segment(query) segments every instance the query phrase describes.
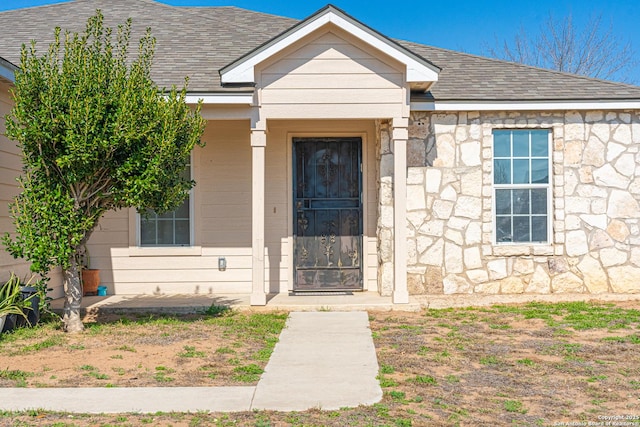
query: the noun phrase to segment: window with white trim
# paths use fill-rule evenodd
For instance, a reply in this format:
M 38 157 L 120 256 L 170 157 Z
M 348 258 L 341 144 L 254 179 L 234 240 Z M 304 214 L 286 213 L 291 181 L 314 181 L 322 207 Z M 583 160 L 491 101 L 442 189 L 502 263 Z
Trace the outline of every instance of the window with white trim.
M 551 138 L 549 130 L 534 129 L 530 130 L 493 130 L 493 170 L 495 243 L 550 243 L 550 230 L 551 193 L 550 174 L 551 168 L 550 145 Z
M 158 214 L 150 210 L 144 215 L 138 215 L 139 219 L 139 242 L 140 246 L 191 246 L 191 202 L 192 190 L 180 206 L 174 210 L 162 214 Z M 191 167 L 189 163 L 184 172 L 186 178 L 191 180 Z

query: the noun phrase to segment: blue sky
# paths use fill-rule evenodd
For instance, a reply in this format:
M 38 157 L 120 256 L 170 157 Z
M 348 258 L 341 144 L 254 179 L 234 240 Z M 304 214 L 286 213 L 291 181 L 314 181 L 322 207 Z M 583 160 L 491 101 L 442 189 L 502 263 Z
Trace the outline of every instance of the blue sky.
M 636 84 L 640 84 L 640 8 L 637 0 L 460 0 L 454 2 L 438 0 L 405 0 L 401 1 L 377 0 L 333 0 L 333 4 L 364 23 L 390 37 L 476 54 L 483 54 L 487 45 L 495 45 L 497 40 L 512 39 L 521 28 L 532 32 L 537 31 L 550 12 L 555 16 L 562 16 L 571 13 L 577 26 L 584 26 L 592 15 L 601 15 L 603 27 L 613 25 L 616 36 L 631 43 L 639 60 L 629 77 Z M 275 1 L 253 0 L 162 0 L 163 3 L 175 5 L 192 5 L 235 6 L 299 19 L 304 18 L 326 5 L 328 0 L 285 0 Z M 60 2 L 55 0 L 0 0 L 0 10 L 4 10 Z

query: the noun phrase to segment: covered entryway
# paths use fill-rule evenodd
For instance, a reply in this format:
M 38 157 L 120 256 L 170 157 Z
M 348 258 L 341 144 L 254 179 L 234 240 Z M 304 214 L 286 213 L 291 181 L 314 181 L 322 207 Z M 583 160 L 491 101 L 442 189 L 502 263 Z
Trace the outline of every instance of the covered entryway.
M 230 87 L 253 88 L 250 105 L 251 181 L 251 258 L 252 305 L 266 305 L 268 293 L 291 291 L 377 290 L 383 295 L 393 295 L 393 303 L 408 303 L 406 227 L 407 148 L 411 92 L 426 91 L 438 78 L 439 68 L 330 5 L 220 70 L 221 84 Z M 357 138 L 359 134 L 363 138 L 349 141 L 340 137 Z M 383 122 L 389 132 L 382 135 Z M 282 212 L 287 212 L 286 224 Z
M 363 252 L 362 183 L 362 138 L 293 138 L 293 156 L 294 258 L 294 291 L 316 291 L 363 290 L 361 257 Z

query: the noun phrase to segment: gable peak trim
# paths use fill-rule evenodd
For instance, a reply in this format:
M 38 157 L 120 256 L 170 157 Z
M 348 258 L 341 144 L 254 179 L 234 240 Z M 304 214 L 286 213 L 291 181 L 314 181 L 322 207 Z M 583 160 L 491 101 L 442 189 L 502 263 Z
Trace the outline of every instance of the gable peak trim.
M 440 68 L 396 42 L 364 24 L 332 5 L 328 4 L 304 20 L 228 65 L 219 70 L 222 85 L 235 84 L 242 84 L 251 85 L 256 83 L 255 66 L 310 34 L 329 24 L 333 24 L 371 46 L 397 60 L 406 66 L 406 78 L 408 83 L 432 83 L 438 80 L 438 75 Z

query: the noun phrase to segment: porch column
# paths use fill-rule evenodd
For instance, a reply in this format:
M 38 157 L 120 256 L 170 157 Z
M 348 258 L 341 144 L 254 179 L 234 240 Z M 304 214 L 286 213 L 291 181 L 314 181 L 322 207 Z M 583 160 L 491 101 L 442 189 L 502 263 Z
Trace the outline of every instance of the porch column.
M 409 298 L 407 284 L 407 254 L 406 231 L 407 158 L 408 122 L 408 118 L 393 118 L 392 123 L 393 153 L 394 163 L 393 191 L 394 201 L 394 288 L 392 296 L 392 300 L 394 304 L 405 304 L 409 302 Z
M 265 130 L 259 130 L 253 129 L 251 133 L 252 161 L 252 255 L 252 293 L 250 299 L 250 305 L 262 306 L 266 305 L 265 280 L 265 262 L 264 258 L 265 248 L 265 225 L 265 158 L 266 136 Z

